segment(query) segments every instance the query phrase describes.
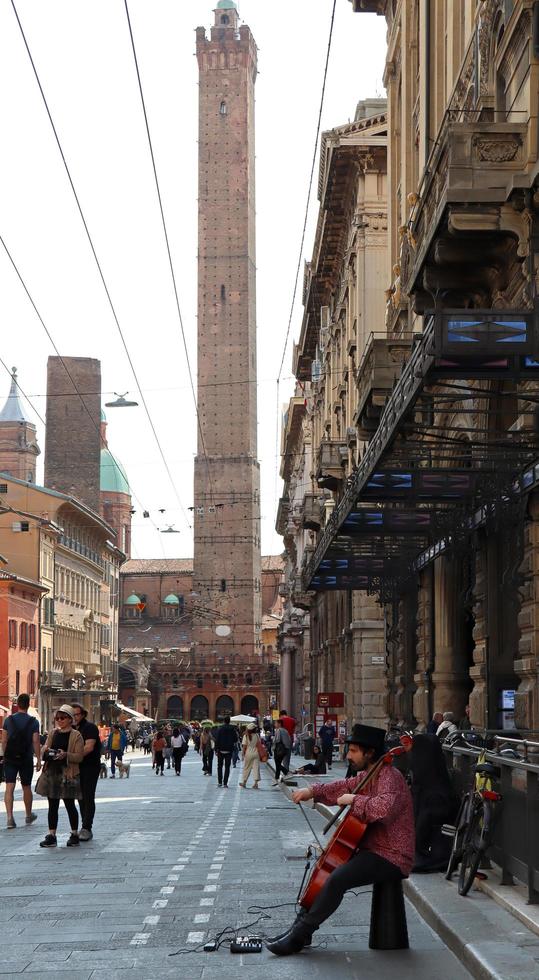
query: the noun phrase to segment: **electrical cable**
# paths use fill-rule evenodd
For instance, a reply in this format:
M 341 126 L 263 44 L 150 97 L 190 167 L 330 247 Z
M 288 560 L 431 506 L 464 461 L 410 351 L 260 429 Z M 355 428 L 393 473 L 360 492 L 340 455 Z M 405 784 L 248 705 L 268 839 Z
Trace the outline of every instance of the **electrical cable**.
M 62 365 L 73 387 L 74 391 L 91 421 L 99 436 L 101 446 L 104 446 L 100 428 L 93 416 L 77 386 L 75 381 L 67 365 L 58 348 L 54 339 L 45 322 L 13 257 L 2 235 L 0 233 L 0 242 L 31 305 L 50 342 Z M 114 463 L 121 473 L 121 467 L 109 448 L 109 452 Z M 133 491 L 133 496 L 141 508 L 143 506 Z M 31 402 L 27 398 L 33 409 L 41 420 L 41 417 Z M 162 539 L 160 539 L 163 553 L 163 557 L 165 557 L 165 553 Z
M 143 405 L 163 463 L 186 523 L 187 527 L 192 528 L 175 484 L 144 396 L 137 375 L 104 275 L 71 174 L 40 79 L 14 0 L 11 1 L 12 6 L 46 111 L 79 213 L 115 323 L 118 331 Z
M 187 366 L 190 385 L 196 414 L 198 430 L 202 449 L 205 461 L 211 498 L 213 498 L 213 485 L 209 461 L 206 449 L 193 378 L 185 334 L 179 298 L 177 285 L 163 205 L 148 117 L 132 28 L 127 0 L 123 0 L 129 32 L 144 120 L 155 183 L 170 272 L 179 322 Z

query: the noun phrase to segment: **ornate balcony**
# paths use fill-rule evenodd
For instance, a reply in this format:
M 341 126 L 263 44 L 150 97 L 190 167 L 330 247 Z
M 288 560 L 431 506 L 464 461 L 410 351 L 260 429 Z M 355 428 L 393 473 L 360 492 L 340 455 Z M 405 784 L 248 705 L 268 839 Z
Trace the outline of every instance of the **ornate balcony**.
M 302 525 L 304 529 L 308 529 L 316 531 L 320 530 L 322 521 L 321 514 L 321 509 L 322 495 L 314 493 L 306 493 L 303 498 L 302 517 Z
M 316 480 L 319 487 L 333 490 L 337 490 L 341 485 L 345 477 L 344 465 L 348 458 L 348 450 L 346 444 L 340 440 L 330 440 L 320 443 L 316 457 Z
M 42 671 L 40 685 L 41 689 L 59 690 L 64 687 L 64 678 L 62 670 L 52 670 L 48 671 Z
M 376 428 L 380 414 L 389 393 L 401 373 L 402 367 L 411 350 L 412 334 L 401 335 L 398 339 L 390 339 L 386 335 L 372 333 L 369 337 L 358 368 L 356 377 L 358 392 L 357 408 L 354 419 L 361 430 L 360 435 L 364 438 L 369 438 Z
M 508 202 L 515 187 L 526 187 L 526 172 L 530 159 L 536 156 L 529 145 L 529 127 L 523 122 L 464 120 L 458 118 L 461 110 L 448 110 L 426 170 L 423 182 L 413 206 L 409 226 L 401 230 L 401 278 L 403 290 L 414 295 L 415 310 L 421 313 L 432 304 L 432 294 L 443 291 L 449 306 L 466 305 L 471 294 L 474 306 L 489 307 L 493 293 L 506 288 L 510 267 L 527 255 L 529 226 L 523 195 Z

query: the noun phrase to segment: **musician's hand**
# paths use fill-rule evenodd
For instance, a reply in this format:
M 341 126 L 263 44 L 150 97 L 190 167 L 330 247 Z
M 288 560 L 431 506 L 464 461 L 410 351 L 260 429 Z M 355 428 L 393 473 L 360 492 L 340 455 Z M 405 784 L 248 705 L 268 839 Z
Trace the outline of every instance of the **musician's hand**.
M 298 790 L 294 791 L 292 795 L 292 799 L 296 804 L 307 801 L 313 798 L 311 788 L 305 788 Z
M 349 793 L 345 793 L 339 797 L 336 802 L 340 806 L 344 806 L 352 804 L 354 802 L 355 798 L 354 794 Z

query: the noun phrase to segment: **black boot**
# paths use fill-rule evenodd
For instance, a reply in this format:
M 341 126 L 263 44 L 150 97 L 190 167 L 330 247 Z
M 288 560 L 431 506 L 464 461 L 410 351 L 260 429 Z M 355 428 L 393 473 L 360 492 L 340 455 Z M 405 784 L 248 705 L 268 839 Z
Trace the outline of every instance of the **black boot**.
M 283 938 L 291 929 L 286 929 L 286 930 L 272 938 L 268 938 L 267 943 L 274 943 Z M 307 913 L 307 910 L 301 909 L 298 914 L 294 924 L 295 925 L 300 922 Z M 306 939 L 303 946 L 310 946 L 312 942 L 312 935 Z M 312 931 L 315 931 L 314 927 Z
M 312 939 L 312 935 L 316 927 L 311 926 L 304 922 L 302 916 L 298 916 L 291 928 L 283 935 L 267 942 L 266 945 L 268 950 L 276 955 L 283 956 L 295 954 L 299 952 L 306 946 L 311 944 Z

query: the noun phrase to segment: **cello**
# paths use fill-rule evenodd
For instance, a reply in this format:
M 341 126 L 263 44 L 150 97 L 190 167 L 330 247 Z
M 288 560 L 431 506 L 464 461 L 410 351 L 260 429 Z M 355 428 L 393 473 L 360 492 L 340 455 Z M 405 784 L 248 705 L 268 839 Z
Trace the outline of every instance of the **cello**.
M 369 825 L 355 817 L 348 805 L 341 805 L 336 813 L 325 826 L 323 833 L 327 833 L 347 808 L 348 812 L 336 829 L 327 846 L 318 859 L 304 888 L 299 899 L 299 904 L 306 910 L 310 909 L 329 876 L 335 869 L 348 861 L 356 852 L 360 841 Z M 374 780 L 384 765 L 391 764 L 394 757 L 410 751 L 413 743 L 411 736 L 405 734 L 399 738 L 401 744 L 391 749 L 382 756 L 360 780 L 352 794 L 357 795 Z

